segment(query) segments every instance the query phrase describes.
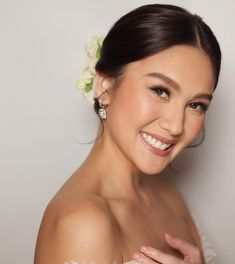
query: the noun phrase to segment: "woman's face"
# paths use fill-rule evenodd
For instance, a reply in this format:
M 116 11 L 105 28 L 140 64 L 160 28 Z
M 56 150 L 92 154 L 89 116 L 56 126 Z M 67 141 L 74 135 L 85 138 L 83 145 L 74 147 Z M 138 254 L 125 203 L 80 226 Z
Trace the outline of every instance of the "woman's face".
M 127 67 L 122 81 L 119 87 L 112 91 L 107 112 L 107 119 L 105 122 L 105 128 L 112 141 L 131 163 L 132 163 L 141 171 L 146 174 L 155 174 L 161 171 L 187 146 L 197 137 L 204 125 L 205 119 L 205 112 L 210 102 L 214 87 L 214 79 L 212 65 L 207 54 L 199 48 L 187 45 L 174 46 L 154 55 L 130 64 Z

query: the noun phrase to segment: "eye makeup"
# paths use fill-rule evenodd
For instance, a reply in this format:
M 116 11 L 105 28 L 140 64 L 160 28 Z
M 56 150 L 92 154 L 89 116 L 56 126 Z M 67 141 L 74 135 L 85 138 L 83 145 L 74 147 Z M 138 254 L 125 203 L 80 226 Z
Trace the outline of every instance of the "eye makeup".
M 165 99 L 170 97 L 170 95 L 171 93 L 169 88 L 164 85 L 160 84 L 156 84 L 158 85 L 153 85 L 148 87 L 153 93 L 160 97 Z

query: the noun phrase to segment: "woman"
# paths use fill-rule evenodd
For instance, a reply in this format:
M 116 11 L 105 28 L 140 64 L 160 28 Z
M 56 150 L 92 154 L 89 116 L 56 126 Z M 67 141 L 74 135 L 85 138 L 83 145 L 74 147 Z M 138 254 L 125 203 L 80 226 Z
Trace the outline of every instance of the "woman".
M 185 202 L 175 188 L 157 176 L 180 152 L 196 139 L 204 127 L 206 111 L 210 103 L 219 78 L 221 55 L 219 44 L 209 27 L 200 18 L 177 6 L 154 4 L 140 7 L 125 15 L 115 23 L 104 39 L 99 59 L 96 65 L 95 102 L 94 107 L 101 121 L 96 140 L 88 156 L 81 166 L 66 182 L 50 202 L 45 211 L 38 236 L 35 254 L 35 264 L 95 262 L 118 263 L 130 262 L 174 264 L 183 263 L 200 264 L 205 263 L 200 237 Z

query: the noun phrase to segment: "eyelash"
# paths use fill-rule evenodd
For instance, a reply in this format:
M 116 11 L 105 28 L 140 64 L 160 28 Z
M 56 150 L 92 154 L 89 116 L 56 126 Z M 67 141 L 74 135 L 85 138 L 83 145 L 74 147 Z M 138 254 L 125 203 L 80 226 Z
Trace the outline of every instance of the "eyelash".
M 167 94 L 168 98 L 169 97 L 171 93 L 167 87 L 163 85 L 155 85 L 149 88 L 151 89 L 151 90 L 161 98 L 165 99 L 165 97 L 161 97 L 161 96 L 163 92 Z M 208 109 L 209 107 L 210 106 L 200 102 L 192 102 L 194 103 L 189 103 L 189 106 L 192 107 L 193 111 L 194 109 L 197 111 L 202 112 L 206 112 Z M 200 109 L 198 110 L 196 109 L 199 105 L 200 107 Z
M 153 91 L 155 92 L 153 93 L 156 93 L 160 98 L 161 96 L 161 94 L 159 94 L 159 90 L 160 92 L 164 92 L 168 95 L 166 96 L 170 96 L 170 92 L 168 88 L 162 85 L 156 85 L 149 88 Z
M 209 106 L 203 103 L 199 103 L 196 102 L 188 104 L 193 108 L 191 109 L 196 109 L 197 106 L 200 106 L 200 110 L 198 111 L 206 112 L 207 111 Z

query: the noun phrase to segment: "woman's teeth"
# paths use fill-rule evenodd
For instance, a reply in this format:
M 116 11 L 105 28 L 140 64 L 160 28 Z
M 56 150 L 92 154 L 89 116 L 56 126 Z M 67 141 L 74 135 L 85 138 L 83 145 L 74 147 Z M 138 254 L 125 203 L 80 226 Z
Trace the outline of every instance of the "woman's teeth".
M 167 144 L 163 143 L 155 138 L 153 138 L 149 135 L 146 135 L 148 134 L 142 132 L 141 134 L 142 134 L 144 139 L 152 146 L 155 148 L 162 150 L 166 150 L 171 144 Z

